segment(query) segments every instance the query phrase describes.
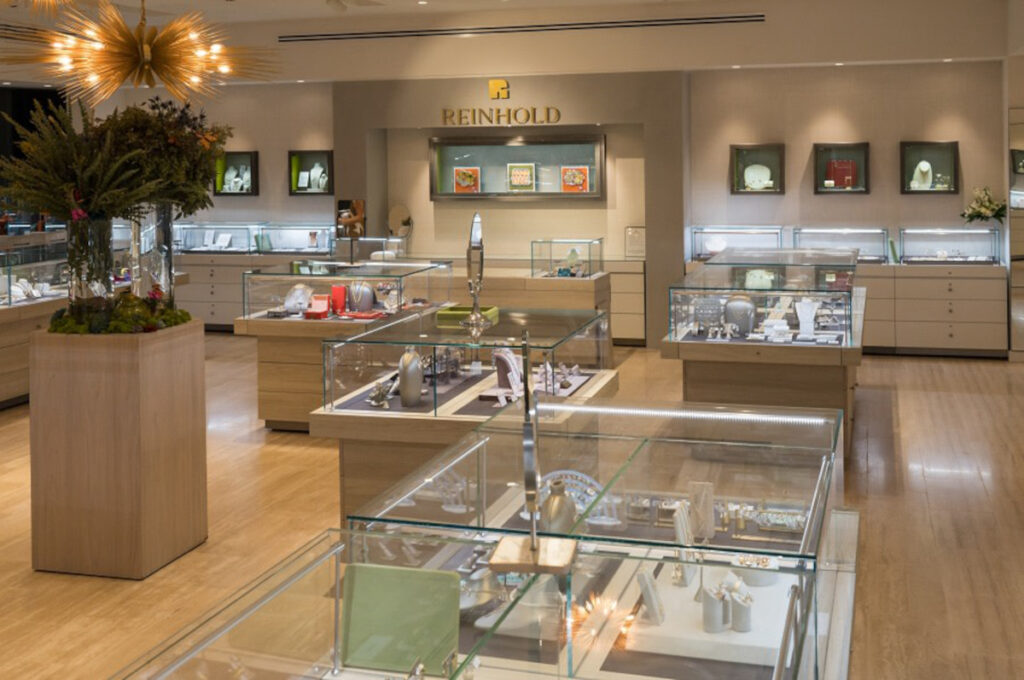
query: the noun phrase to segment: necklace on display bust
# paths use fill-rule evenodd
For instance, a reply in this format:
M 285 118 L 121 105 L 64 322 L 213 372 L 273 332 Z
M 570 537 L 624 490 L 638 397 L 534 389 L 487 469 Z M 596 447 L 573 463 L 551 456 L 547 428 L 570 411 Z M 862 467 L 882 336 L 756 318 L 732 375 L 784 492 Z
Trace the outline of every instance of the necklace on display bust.
M 933 178 L 932 167 L 928 161 L 921 161 L 915 168 L 910 184 L 910 189 L 927 190 L 932 188 Z

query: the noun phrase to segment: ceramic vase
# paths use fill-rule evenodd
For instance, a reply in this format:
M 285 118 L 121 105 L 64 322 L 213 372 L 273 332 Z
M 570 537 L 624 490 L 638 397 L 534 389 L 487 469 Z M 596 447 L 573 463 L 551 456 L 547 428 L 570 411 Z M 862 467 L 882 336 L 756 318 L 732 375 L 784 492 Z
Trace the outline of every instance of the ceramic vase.
M 421 357 L 411 345 L 400 358 L 398 369 L 398 378 L 400 401 L 403 407 L 414 407 L 420 404 L 424 373 Z
M 756 307 L 753 301 L 748 296 L 742 295 L 734 295 L 727 300 L 724 310 L 724 319 L 725 323 L 735 324 L 741 337 L 744 337 L 752 332 L 755 324 Z
M 540 529 L 546 533 L 567 534 L 572 530 L 576 520 L 576 508 L 575 503 L 566 493 L 565 485 L 563 480 L 557 479 L 550 482 L 550 493 L 542 505 L 540 513 Z

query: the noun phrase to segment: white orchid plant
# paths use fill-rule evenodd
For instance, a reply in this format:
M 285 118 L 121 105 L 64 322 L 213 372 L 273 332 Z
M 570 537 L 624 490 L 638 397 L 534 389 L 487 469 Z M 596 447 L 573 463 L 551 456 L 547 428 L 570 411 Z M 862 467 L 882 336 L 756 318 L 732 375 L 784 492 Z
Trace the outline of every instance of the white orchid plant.
M 973 189 L 973 200 L 969 203 L 961 214 L 968 224 L 975 222 L 986 222 L 990 220 L 995 220 L 1002 224 L 1006 216 L 1007 205 L 1005 201 L 998 201 L 994 199 L 989 187 Z

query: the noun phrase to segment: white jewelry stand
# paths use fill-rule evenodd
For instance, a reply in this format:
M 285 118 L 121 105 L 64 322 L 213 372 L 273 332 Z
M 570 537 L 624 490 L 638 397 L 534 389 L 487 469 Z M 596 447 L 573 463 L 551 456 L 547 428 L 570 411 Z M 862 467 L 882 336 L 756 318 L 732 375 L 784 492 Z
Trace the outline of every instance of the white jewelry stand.
M 920 161 L 914 171 L 910 184 L 910 188 L 916 190 L 931 190 L 933 182 L 933 174 L 931 164 L 927 161 Z
M 798 340 L 814 340 L 815 320 L 816 315 L 821 303 L 816 300 L 805 299 L 794 304 L 796 310 L 799 322 L 799 333 L 797 337 Z

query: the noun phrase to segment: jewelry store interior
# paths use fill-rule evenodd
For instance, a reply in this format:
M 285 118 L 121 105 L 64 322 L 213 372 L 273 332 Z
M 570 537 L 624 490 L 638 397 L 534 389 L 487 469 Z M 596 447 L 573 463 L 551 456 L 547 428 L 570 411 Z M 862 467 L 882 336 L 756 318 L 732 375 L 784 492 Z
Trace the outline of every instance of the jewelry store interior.
M 1024 0 L 868 0 L 844 4 L 802 0 L 13 0 L 0 9 L 0 643 L 0 677 L 234 680 L 380 679 L 786 680 L 1024 678 L 1024 502 L 1024 113 Z

